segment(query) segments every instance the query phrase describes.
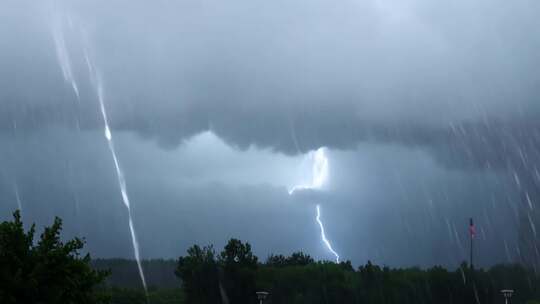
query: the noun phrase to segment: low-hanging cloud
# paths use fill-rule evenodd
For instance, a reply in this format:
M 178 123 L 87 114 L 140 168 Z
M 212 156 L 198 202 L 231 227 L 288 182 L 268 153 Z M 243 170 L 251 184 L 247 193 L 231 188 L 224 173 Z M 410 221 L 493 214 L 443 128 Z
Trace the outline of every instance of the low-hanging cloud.
M 150 5 L 139 2 L 116 1 L 102 5 L 79 2 L 54 2 L 36 8 L 27 3 L 9 3 L 5 14 L 7 26 L 3 31 L 5 50 L 0 58 L 0 84 L 6 88 L 1 95 L 0 127 L 7 133 L 27 132 L 53 123 L 73 128 L 93 129 L 101 126 L 95 91 L 88 76 L 81 47 L 89 47 L 103 78 L 112 125 L 116 130 L 132 131 L 165 147 L 175 147 L 197 134 L 210 130 L 233 146 L 244 149 L 252 145 L 288 154 L 304 152 L 323 146 L 340 149 L 354 148 L 361 141 L 390 142 L 428 147 L 441 162 L 452 166 L 497 167 L 502 168 L 515 167 L 523 157 L 537 159 L 540 106 L 540 75 L 535 68 L 540 65 L 540 27 L 533 13 L 538 2 L 521 0 L 514 4 L 459 1 L 451 5 L 436 5 L 427 1 L 348 1 L 337 4 L 327 1 L 276 1 L 268 3 L 239 0 L 231 3 L 185 1 L 174 3 L 158 1 Z M 77 81 L 81 99 L 78 103 L 70 84 L 64 81 L 65 70 L 58 64 L 53 32 L 58 25 L 70 60 L 70 72 Z M 9 27 L 26 21 L 28 26 L 23 28 Z

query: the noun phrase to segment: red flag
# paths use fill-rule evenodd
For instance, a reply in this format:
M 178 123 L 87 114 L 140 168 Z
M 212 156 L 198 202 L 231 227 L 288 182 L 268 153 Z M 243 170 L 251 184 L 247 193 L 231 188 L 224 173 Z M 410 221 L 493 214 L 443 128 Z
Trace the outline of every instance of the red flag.
M 476 234 L 476 230 L 474 225 L 473 220 L 474 219 L 470 218 L 470 223 L 469 230 L 471 238 L 474 238 Z

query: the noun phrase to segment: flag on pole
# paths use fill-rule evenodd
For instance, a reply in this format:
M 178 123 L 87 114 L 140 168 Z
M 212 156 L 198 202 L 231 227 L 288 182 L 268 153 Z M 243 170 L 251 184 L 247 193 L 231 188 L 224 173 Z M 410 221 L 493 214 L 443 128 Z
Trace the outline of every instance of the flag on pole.
M 476 234 L 476 229 L 474 225 L 473 220 L 471 217 L 470 220 L 469 230 L 471 238 L 474 238 Z

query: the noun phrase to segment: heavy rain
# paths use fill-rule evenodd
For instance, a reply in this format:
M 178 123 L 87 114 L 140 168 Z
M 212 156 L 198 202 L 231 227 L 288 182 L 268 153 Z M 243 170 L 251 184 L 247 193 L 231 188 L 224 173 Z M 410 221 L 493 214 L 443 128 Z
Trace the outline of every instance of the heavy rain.
M 94 0 L 4 0 L 0 5 L 0 229 L 0 303 L 505 303 L 539 303 L 540 293 L 540 2 L 532 0 L 501 1 L 349 0 L 339 2 L 323 0 L 176 0 Z M 63 267 L 57 252 L 64 252 L 72 265 Z

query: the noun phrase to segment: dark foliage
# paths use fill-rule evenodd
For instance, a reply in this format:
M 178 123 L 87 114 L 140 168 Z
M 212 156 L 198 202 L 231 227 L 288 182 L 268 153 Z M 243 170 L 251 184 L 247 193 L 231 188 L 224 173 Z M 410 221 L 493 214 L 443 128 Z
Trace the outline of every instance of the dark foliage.
M 314 259 L 310 256 L 305 254 L 302 252 L 295 252 L 289 257 L 284 256 L 280 254 L 278 255 L 270 255 L 267 260 L 266 263 L 267 266 L 277 267 L 296 266 L 305 266 L 314 263 Z
M 221 253 L 218 261 L 223 270 L 223 280 L 222 284 L 225 288 L 226 294 L 230 303 L 252 303 L 256 302 L 255 291 L 255 287 L 257 264 L 258 258 L 254 256 L 251 250 L 251 245 L 248 243 L 243 243 L 239 240 L 235 239 L 231 239 L 227 244 Z
M 105 281 L 107 287 L 125 288 L 132 289 L 142 288 L 142 284 L 139 275 L 136 261 L 125 259 L 116 258 L 114 259 L 93 259 L 91 264 L 94 269 L 99 270 L 110 270 L 111 274 Z M 155 259 L 150 260 L 143 260 L 142 265 L 145 275 L 147 284 L 150 289 L 155 288 L 173 289 L 179 287 L 180 282 L 174 274 L 177 264 L 176 260 Z
M 513 303 L 536 304 L 540 298 L 540 278 L 531 271 L 519 265 L 498 265 L 488 269 L 472 269 L 465 263 L 455 270 L 448 270 L 443 267 L 395 269 L 375 265 L 370 262 L 355 269 L 349 261 L 337 264 L 332 262 L 317 262 L 308 255 L 298 251 L 289 256 L 271 255 L 264 263 L 260 263 L 252 251 L 251 245 L 232 238 L 220 253 L 216 254 L 212 246 L 202 247 L 195 245 L 188 249 L 187 255 L 180 257 L 176 263 L 174 273 L 182 282 L 172 277 L 172 261 L 160 260 L 145 261 L 144 266 L 152 283 L 147 296 L 139 285 L 135 262 L 121 259 L 99 260 L 92 264 L 89 255 L 81 256 L 79 252 L 83 247 L 83 241 L 77 238 L 62 243 L 60 236 L 62 222 L 57 217 L 52 226 L 46 228 L 38 241 L 34 241 L 35 226 L 25 231 L 19 213 L 15 212 L 13 221 L 0 223 L 0 303 L 106 303 L 121 304 L 135 303 L 246 304 L 257 303 L 255 292 L 263 290 L 271 293 L 265 304 L 338 304 L 393 304 L 424 303 L 453 304 L 502 303 L 501 289 L 515 289 Z M 116 278 L 105 283 L 108 272 L 100 269 L 112 269 L 117 272 Z M 122 288 L 122 283 L 136 288 Z
M 219 277 L 217 264 L 214 250 L 212 246 L 202 248 L 195 245 L 188 249 L 188 255 L 185 257 L 180 257 L 178 261 L 178 266 L 175 274 L 183 281 L 183 287 L 186 297 L 188 303 L 220 303 Z
M 107 276 L 107 272 L 93 270 L 90 266 L 90 255 L 80 256 L 79 251 L 83 248 L 84 242 L 77 238 L 63 243 L 60 238 L 60 234 L 62 227 L 62 221 L 57 217 L 52 226 L 46 227 L 37 243 L 34 243 L 35 225 L 32 225 L 28 232 L 25 232 L 19 211 L 15 211 L 12 223 L 7 221 L 0 224 L 0 303 L 100 303 L 104 300 L 96 294 L 95 289 Z
M 232 238 L 216 260 L 212 247 L 201 248 L 195 245 L 188 252 L 188 256 L 180 258 L 176 274 L 183 280 L 187 303 L 226 303 L 243 304 L 256 303 L 254 295 L 257 290 L 269 291 L 271 295 L 265 303 L 282 304 L 325 303 L 354 304 L 358 303 L 383 304 L 431 303 L 446 304 L 501 303 L 503 299 L 500 293 L 500 289 L 515 289 L 514 303 L 534 303 L 533 299 L 540 299 L 540 279 L 531 271 L 519 265 L 497 265 L 488 270 L 480 269 L 473 270 L 464 263 L 457 269 L 452 271 L 439 267 L 424 269 L 417 268 L 395 269 L 380 267 L 369 262 L 355 270 L 349 261 L 338 264 L 331 262 L 316 262 L 308 255 L 298 252 L 288 257 L 281 255 L 271 255 L 264 264 L 257 264 L 257 257 L 252 254 L 250 245 Z M 220 286 L 224 286 L 223 292 L 226 296 L 219 297 Z M 200 295 L 214 295 L 205 298 Z
M 143 288 L 125 288 L 109 287 L 98 291 L 103 295 L 110 299 L 110 304 L 180 304 L 185 303 L 183 293 L 181 288 L 149 288 L 148 295 L 147 298 Z

